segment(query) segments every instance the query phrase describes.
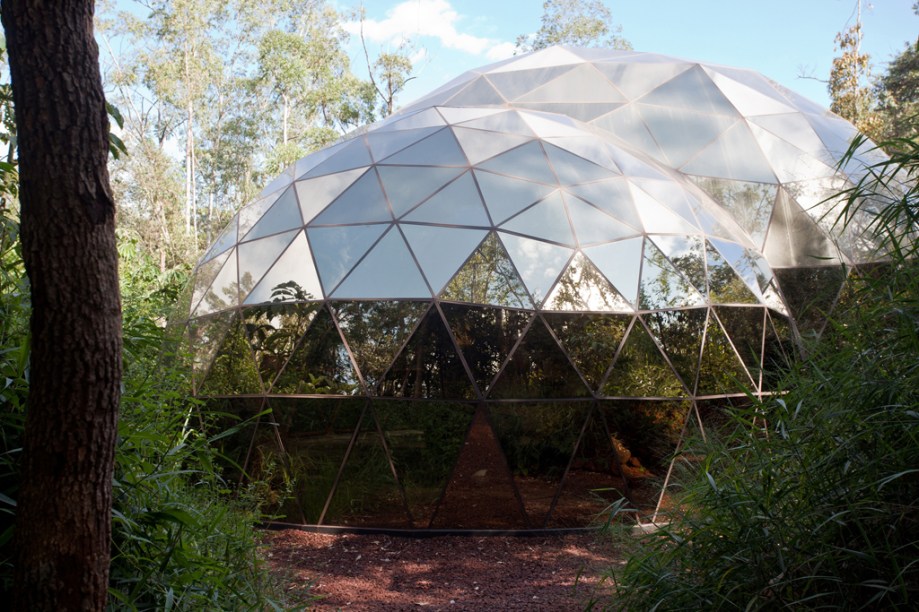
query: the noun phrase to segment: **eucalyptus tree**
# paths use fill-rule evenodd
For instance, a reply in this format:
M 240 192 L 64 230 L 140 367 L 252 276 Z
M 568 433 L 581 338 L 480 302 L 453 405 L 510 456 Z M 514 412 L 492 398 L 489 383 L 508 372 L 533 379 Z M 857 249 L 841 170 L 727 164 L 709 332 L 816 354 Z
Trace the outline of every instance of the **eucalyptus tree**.
M 519 35 L 516 41 L 517 52 L 529 52 L 557 45 L 590 46 L 606 47 L 618 49 L 632 49 L 631 44 L 621 36 L 622 27 L 614 24 L 611 11 L 602 0 L 544 0 L 540 29 L 534 34 Z

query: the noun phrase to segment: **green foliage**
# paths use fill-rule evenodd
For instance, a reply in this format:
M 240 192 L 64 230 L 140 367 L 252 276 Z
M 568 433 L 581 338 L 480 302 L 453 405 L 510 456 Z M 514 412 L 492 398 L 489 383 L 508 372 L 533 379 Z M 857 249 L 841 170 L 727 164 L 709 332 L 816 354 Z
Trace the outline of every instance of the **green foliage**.
M 888 263 L 859 271 L 846 287 L 846 296 L 823 338 L 810 348 L 808 361 L 793 365 L 784 377 L 781 396 L 728 412 L 720 427 L 707 429 L 707 440 L 692 440 L 683 447 L 678 464 L 688 468 L 678 478 L 686 489 L 674 499 L 664 528 L 642 538 L 625 567 L 614 575 L 618 588 L 613 607 L 625 609 L 773 609 L 782 608 L 913 609 L 919 596 L 919 470 L 915 461 L 919 440 L 919 287 L 916 232 L 917 226 L 919 143 L 902 141 L 884 144 L 899 152 L 869 168 L 862 182 L 843 194 L 841 221 L 845 223 L 877 206 L 871 224 L 887 240 Z

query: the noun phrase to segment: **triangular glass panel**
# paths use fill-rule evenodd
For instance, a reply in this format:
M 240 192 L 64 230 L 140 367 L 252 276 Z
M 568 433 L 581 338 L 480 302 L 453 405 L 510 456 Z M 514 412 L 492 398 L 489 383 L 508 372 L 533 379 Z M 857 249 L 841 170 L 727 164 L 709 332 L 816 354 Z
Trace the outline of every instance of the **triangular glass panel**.
M 604 525 L 609 519 L 610 505 L 621 502 L 630 496 L 630 484 L 625 476 L 631 456 L 617 452 L 614 440 L 622 451 L 627 451 L 624 445 L 610 434 L 598 409 L 588 411 L 588 422 L 577 418 L 573 419 L 581 431 L 572 457 L 546 527 L 553 528 L 566 528 Z M 633 507 L 630 502 L 626 507 Z
M 348 144 L 339 149 L 330 157 L 312 169 L 300 178 L 310 178 L 322 175 L 337 173 L 342 171 L 370 165 L 372 161 L 370 153 L 362 138 L 358 137 Z
M 306 524 L 319 524 L 351 441 L 367 401 L 342 398 L 283 399 L 274 398 L 269 401 L 272 412 L 271 417 L 286 454 L 289 473 L 286 485 L 302 509 Z M 341 508 L 331 508 L 326 524 L 332 523 L 335 516 L 341 513 Z M 262 457 L 266 468 L 272 468 L 273 464 L 267 461 L 269 457 Z
M 718 178 L 767 183 L 776 183 L 777 179 L 773 169 L 762 152 L 745 122 L 741 121 L 727 130 L 714 142 L 705 148 L 696 156 L 683 165 L 680 170 L 685 173 Z M 743 151 L 744 155 L 738 155 L 737 151 Z
M 318 271 L 327 294 L 332 291 L 351 269 L 354 264 L 364 256 L 371 246 L 392 225 L 386 224 L 362 225 L 325 228 L 321 227 L 309 228 L 307 232 Z
M 439 293 L 485 237 L 488 232 L 484 229 L 472 229 L 450 228 L 402 223 L 401 228 L 430 286 L 435 294 Z
M 301 338 L 306 331 L 321 306 L 317 303 L 296 303 L 294 304 L 269 304 L 244 309 L 242 314 L 246 336 L 253 353 L 258 371 L 266 389 L 270 387 L 280 371 L 289 359 Z
M 303 219 L 306 224 L 311 223 L 314 217 L 347 188 L 351 186 L 367 170 L 363 168 L 356 169 L 328 175 L 313 179 L 297 181 L 295 185 Z
M 553 174 L 548 165 L 547 159 L 542 147 L 538 141 L 531 141 L 479 164 L 479 168 L 491 171 L 500 174 L 521 178 L 540 183 L 554 182 Z M 488 199 L 486 194 L 486 203 Z
M 236 315 L 235 311 L 221 313 L 208 317 L 193 319 L 189 321 L 187 331 L 190 350 L 192 354 L 192 368 L 193 386 L 197 391 L 201 386 L 201 382 L 210 367 L 217 349 L 222 345 L 223 339 Z
M 324 210 L 314 218 L 310 225 L 332 225 L 392 221 L 392 216 L 386 199 L 381 188 L 377 174 L 372 168 L 358 179 Z
M 598 70 L 607 76 L 612 83 L 629 98 L 634 100 L 690 68 L 692 64 L 681 64 L 673 62 L 663 63 L 645 63 L 612 62 L 595 64 Z
M 693 109 L 698 112 L 725 115 L 733 118 L 739 116 L 738 111 L 712 81 L 700 66 L 694 66 L 668 81 L 641 98 L 643 104 Z
M 773 277 L 771 268 L 760 254 L 748 248 L 743 247 L 733 242 L 712 238 L 711 243 L 730 263 L 756 296 L 762 301 L 762 290 L 769 285 Z
M 590 392 L 567 357 L 541 320 L 537 319 L 533 323 L 513 352 L 489 390 L 489 398 L 514 399 L 569 398 L 590 397 Z
M 628 181 L 624 179 L 615 179 L 606 181 L 601 181 L 580 185 L 566 187 L 566 191 L 575 195 L 633 228 L 636 232 L 640 232 L 643 226 L 639 215 L 635 207 Z
M 771 184 L 757 183 L 698 177 L 689 177 L 702 189 L 730 213 L 734 220 L 750 235 L 757 247 L 762 247 L 772 213 L 778 186 Z
M 825 144 L 826 148 L 832 157 L 837 160 L 843 157 L 854 137 L 858 134 L 857 129 L 852 124 L 840 117 L 824 112 L 819 113 L 803 113 L 813 129 Z
M 613 161 L 612 154 L 616 149 L 615 145 L 605 139 L 598 139 L 592 132 L 585 132 L 581 135 L 569 137 L 558 137 L 552 138 L 548 142 L 576 156 L 594 164 L 602 168 L 613 175 L 621 175 L 621 171 Z
M 615 87 L 591 64 L 585 63 L 548 82 L 529 93 L 520 97 L 515 101 L 522 102 L 556 102 L 560 100 L 569 100 L 574 102 L 615 103 L 623 103 L 628 101 L 619 90 Z
M 468 162 L 450 129 L 443 129 L 385 159 L 382 163 L 392 164 L 439 166 L 467 166 Z
M 547 142 L 544 147 L 552 167 L 561 185 L 572 185 L 617 177 L 617 174 Z
M 583 63 L 583 60 L 571 51 L 561 46 L 552 46 L 536 52 L 523 55 L 497 68 L 490 69 L 489 73 L 500 73 L 513 71 L 552 67 Z
M 231 253 L 235 258 L 235 251 L 230 251 L 222 254 L 199 265 L 194 272 L 194 286 L 191 297 L 187 314 L 191 315 L 210 288 L 219 273 L 223 268 L 227 260 Z M 185 315 L 186 311 L 180 314 Z
M 268 421 L 263 428 L 271 433 L 270 416 L 260 415 L 265 409 L 265 399 L 258 398 L 208 398 L 200 408 L 201 428 L 210 438 L 210 447 L 217 453 L 214 458 L 218 460 L 221 476 L 229 483 L 243 483 L 252 475 L 247 472 L 252 454 L 253 442 L 268 438 L 260 430 L 263 421 Z M 258 467 L 254 464 L 252 472 L 258 471 Z M 274 441 L 275 450 L 278 444 Z
M 809 267 L 839 263 L 838 251 L 817 223 L 796 203 L 789 198 L 784 189 L 780 189 L 776 201 L 774 212 L 765 242 L 764 253 L 774 267 Z
M 462 170 L 457 168 L 418 167 L 406 166 L 380 166 L 378 169 L 382 183 L 395 217 L 399 217 L 459 175 Z
M 634 306 L 620 295 L 589 259 L 579 252 L 575 256 L 550 293 L 543 306 L 543 310 L 558 311 L 613 312 L 634 312 Z
M 254 224 L 260 220 L 265 213 L 280 197 L 281 193 L 275 193 L 245 205 L 238 213 L 238 236 L 244 236 L 252 228 Z
M 452 339 L 437 310 L 431 309 L 418 326 L 402 351 L 384 376 L 377 392 L 379 396 L 423 399 L 471 399 L 476 397 L 475 389 L 456 350 Z
M 238 216 L 234 216 L 230 223 L 226 227 L 201 259 L 198 265 L 198 270 L 214 258 L 225 252 L 237 242 L 237 232 Z M 199 274 L 196 270 L 196 276 Z
M 688 392 L 665 359 L 658 346 L 639 319 L 636 319 L 624 343 L 602 388 L 602 393 L 607 396 L 620 397 L 675 397 L 687 395 Z
M 790 268 L 775 268 L 776 277 L 792 316 L 802 337 L 812 337 L 819 336 L 826 324 L 827 318 L 837 300 L 846 279 L 846 269 L 841 266 L 829 266 Z
M 763 308 L 744 308 L 716 307 L 714 311 L 734 348 L 740 356 L 743 363 L 752 376 L 757 390 L 761 383 L 761 368 L 763 361 L 763 338 L 766 314 Z
M 411 298 L 430 298 L 432 294 L 423 277 L 399 230 L 394 228 L 384 235 L 332 293 L 332 297 L 339 299 L 374 298 L 406 299 Z
M 533 304 L 522 281 L 502 244 L 494 233 L 490 233 L 478 248 L 448 284 L 441 294 L 441 300 L 494 305 L 518 308 L 532 308 Z
M 388 131 L 416 130 L 425 128 L 445 126 L 445 122 L 443 118 L 434 107 L 423 109 L 403 117 L 391 117 L 392 122 L 380 127 Z M 448 89 L 445 85 L 443 89 Z
M 351 144 L 353 141 L 339 141 L 327 147 L 311 153 L 295 162 L 292 173 L 293 177 L 298 180 L 303 179 L 307 173 L 342 149 Z
M 678 270 L 685 276 L 700 293 L 705 294 L 707 289 L 706 278 L 706 259 L 704 241 L 700 236 L 650 236 L 652 241 Z
M 411 145 L 428 136 L 439 129 L 439 127 L 426 127 L 418 129 L 409 129 L 398 131 L 369 132 L 366 137 L 374 159 L 379 161 Z
M 485 407 L 480 405 L 477 409 L 440 504 L 429 525 L 433 528 L 448 527 L 454 529 L 515 529 L 527 527 L 526 517 L 500 445 L 490 424 Z
M 322 520 L 322 524 L 352 526 L 383 526 L 393 528 L 407 528 L 412 525 L 401 485 L 397 478 L 395 467 L 372 408 L 367 407 L 339 475 L 337 485 L 330 499 L 328 509 Z
M 475 165 L 520 145 L 531 139 L 529 136 L 491 132 L 478 129 L 469 129 L 462 127 L 453 127 L 453 131 L 471 165 Z
M 338 302 L 332 306 L 344 337 L 348 344 L 351 353 L 368 388 L 374 389 L 411 333 L 430 306 L 430 302 L 396 301 L 364 301 L 359 302 Z
M 373 407 L 384 434 L 389 451 L 397 470 L 413 522 L 413 527 L 417 529 L 427 528 L 444 491 L 472 421 L 475 408 L 467 404 L 443 402 L 415 403 L 375 401 Z
M 570 462 L 591 407 L 590 403 L 577 403 L 495 404 L 490 407 L 492 423 L 525 508 L 529 525 L 538 528 L 544 527 L 554 500 Z
M 222 267 L 192 313 L 193 317 L 201 316 L 228 309 L 237 305 L 239 300 L 238 289 L 237 260 L 237 252 L 234 248 L 228 254 Z
M 713 304 L 759 304 L 760 300 L 751 291 L 747 284 L 741 279 L 730 265 L 712 245 L 706 242 L 706 250 L 709 298 Z
M 586 123 L 590 122 L 611 111 L 622 106 L 622 104 L 600 103 L 578 103 L 574 102 L 566 103 L 538 102 L 520 103 L 522 102 L 514 102 L 514 106 L 521 109 L 539 111 L 562 115 L 570 117 Z
M 458 304 L 442 303 L 441 307 L 458 346 L 470 369 L 480 391 L 484 394 L 532 318 L 532 313 L 516 310 Z
M 634 177 L 630 179 L 631 184 L 643 192 L 650 195 L 656 202 L 664 206 L 669 211 L 673 212 L 694 227 L 698 227 L 698 222 L 693 212 L 700 204 L 696 197 L 690 194 L 690 190 L 683 184 L 672 180 L 658 180 L 641 177 Z M 636 199 L 636 207 L 640 209 L 642 204 Z
M 749 128 L 763 151 L 779 181 L 786 183 L 822 177 L 831 177 L 835 175 L 836 169 L 820 161 L 811 155 L 799 149 L 786 141 L 755 125 L 750 125 Z
M 653 233 L 694 234 L 700 233 L 701 230 L 679 215 L 673 212 L 655 198 L 633 184 L 631 188 L 632 196 L 646 232 Z
M 786 103 L 781 102 L 773 97 L 767 96 L 712 69 L 705 71 L 719 89 L 731 102 L 736 109 L 744 116 L 767 115 L 793 112 L 796 110 Z
M 643 239 L 638 237 L 587 248 L 583 251 L 614 286 L 621 295 L 632 304 L 636 303 L 642 256 Z
M 243 240 L 253 240 L 294 228 L 300 228 L 303 224 L 295 190 L 293 187 L 289 187 L 280 197 L 276 203 L 267 211 L 245 236 Z
M 554 191 L 543 200 L 531 206 L 502 224 L 501 229 L 515 232 L 535 238 L 557 242 L 571 246 L 575 246 L 574 235 L 569 223 L 564 201 L 559 191 Z
M 779 292 L 776 278 L 775 277 L 763 291 L 763 300 L 766 306 L 774 311 L 783 315 L 788 316 L 789 312 L 784 299 Z
M 715 317 L 710 317 L 708 324 L 704 348 L 700 364 L 698 385 L 696 394 L 701 396 L 740 393 L 749 390 L 755 391 L 756 387 L 751 377 L 742 364 L 737 354 L 720 324 Z
M 705 304 L 705 299 L 652 242 L 646 240 L 642 267 L 642 271 L 639 292 L 639 308 L 652 310 L 657 309 L 667 309 L 681 307 L 699 306 Z
M 638 231 L 610 216 L 593 206 L 576 197 L 570 195 L 565 198 L 570 218 L 576 234 L 578 243 L 580 246 L 607 242 L 638 234 Z
M 492 220 L 496 225 L 501 223 L 530 205 L 543 198 L 557 188 L 553 185 L 547 185 L 476 170 L 474 174 L 489 211 Z
M 767 311 L 764 338 L 762 367 L 763 371 L 762 392 L 778 391 L 778 385 L 790 366 L 796 361 L 799 356 L 791 325 L 786 317 Z
M 298 231 L 296 230 L 281 234 L 277 234 L 261 239 L 240 244 L 238 249 L 239 263 L 239 283 L 240 301 L 244 300 L 250 292 L 262 278 L 267 270 L 274 264 L 279 256 L 291 243 Z
M 499 108 L 439 107 L 437 109 L 449 125 L 453 126 L 457 124 L 470 121 L 503 112 L 506 110 Z
M 672 167 L 678 167 L 695 158 L 698 153 L 737 122 L 730 117 L 696 112 L 693 107 L 671 106 L 656 106 L 644 104 L 636 104 L 642 119 Z
M 592 314 L 544 313 L 544 318 L 577 369 L 583 376 L 593 391 L 598 388 L 616 353 L 633 317 L 626 315 Z
M 492 133 L 493 136 L 498 137 L 509 135 L 531 137 L 535 135 L 531 128 L 520 116 L 515 110 L 506 110 L 500 113 L 491 115 L 486 117 L 463 123 L 463 128 L 472 128 Z
M 316 314 L 310 326 L 276 380 L 271 390 L 271 394 L 284 395 L 352 395 L 361 391 L 348 353 L 337 328 L 327 308 L 322 308 Z
M 491 226 L 491 222 L 485 209 L 471 172 L 466 172 L 458 178 L 433 195 L 426 201 L 405 216 L 403 220 L 415 222 L 487 227 Z
M 247 395 L 261 393 L 262 388 L 255 360 L 246 337 L 244 324 L 238 320 L 231 324 L 218 349 L 208 372 L 198 389 L 198 396 Z
M 645 314 L 642 318 L 685 385 L 690 389 L 694 387 L 697 373 L 708 312 L 708 308 L 695 308 L 691 309 L 663 311 Z
M 544 83 L 574 68 L 570 65 L 564 66 L 553 66 L 528 70 L 516 70 L 508 72 L 491 72 L 485 75 L 495 88 L 508 100 L 514 100 L 530 91 L 534 88 L 534 84 Z
M 560 115 L 551 115 L 544 113 L 538 113 L 521 111 L 521 116 L 536 134 L 538 136 L 543 139 L 547 139 L 559 137 L 575 137 L 584 136 L 584 130 L 578 125 L 571 118 Z
M 463 106 L 475 106 L 504 105 L 506 101 L 485 78 L 479 77 L 469 85 L 447 100 L 446 105 L 462 107 Z
M 825 163 L 831 164 L 835 161 L 820 138 L 802 113 L 795 112 L 790 114 L 779 114 L 754 117 L 750 119 L 751 124 L 761 127 L 806 153 L 811 155 Z
M 569 248 L 531 239 L 508 234 L 501 232 L 501 238 L 517 270 L 537 305 L 541 303 L 571 257 L 573 250 Z
M 626 142 L 658 161 L 667 161 L 657 142 L 645 122 L 638 106 L 634 104 L 629 104 L 605 115 L 599 117 L 590 122 L 593 126 L 614 134 Z
M 288 302 L 317 300 L 323 297 L 322 288 L 311 255 L 305 233 L 301 231 L 272 267 L 245 299 L 243 303 L 247 305 L 269 302 Z

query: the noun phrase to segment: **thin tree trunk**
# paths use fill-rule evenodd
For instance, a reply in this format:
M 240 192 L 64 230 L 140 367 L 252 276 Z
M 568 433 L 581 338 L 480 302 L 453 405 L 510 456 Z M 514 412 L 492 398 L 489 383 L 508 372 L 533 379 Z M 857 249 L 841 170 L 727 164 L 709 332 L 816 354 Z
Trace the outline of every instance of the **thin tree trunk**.
M 13 609 L 18 610 L 104 610 L 109 567 L 113 463 L 121 371 L 121 323 L 114 227 L 114 208 L 107 169 L 108 125 L 93 29 L 93 0 L 2 0 L 2 18 L 8 46 L 16 116 L 20 162 L 21 236 L 24 260 L 31 283 L 32 309 L 31 383 L 22 454 L 22 484 L 18 495 Z

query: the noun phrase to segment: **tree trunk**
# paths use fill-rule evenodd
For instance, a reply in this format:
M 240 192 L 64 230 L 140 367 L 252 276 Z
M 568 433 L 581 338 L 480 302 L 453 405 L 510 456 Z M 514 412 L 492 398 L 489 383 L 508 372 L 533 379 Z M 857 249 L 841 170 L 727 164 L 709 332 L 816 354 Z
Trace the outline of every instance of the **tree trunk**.
M 24 262 L 31 282 L 32 308 L 31 388 L 28 403 L 22 457 L 22 485 L 18 496 L 13 608 L 17 610 L 104 610 L 106 600 L 109 567 L 113 465 L 121 371 L 121 319 L 114 228 L 114 208 L 107 169 L 108 125 L 98 61 L 98 50 L 92 33 L 94 4 L 92 0 L 2 0 L 2 19 L 9 51 L 20 159 L 21 238 Z

